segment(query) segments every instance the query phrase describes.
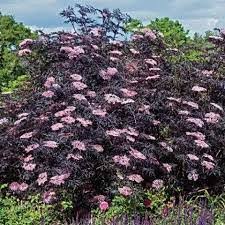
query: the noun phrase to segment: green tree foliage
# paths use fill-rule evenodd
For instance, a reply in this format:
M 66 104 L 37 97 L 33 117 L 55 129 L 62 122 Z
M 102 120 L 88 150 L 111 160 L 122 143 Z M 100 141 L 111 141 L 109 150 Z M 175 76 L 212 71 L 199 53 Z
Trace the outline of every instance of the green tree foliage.
M 0 14 L 0 92 L 10 92 L 14 89 L 18 87 L 25 78 L 26 76 L 24 71 L 16 54 L 20 41 L 26 38 L 35 38 L 37 34 L 32 33 L 30 29 L 25 27 L 22 23 L 17 23 L 12 16 L 4 15 Z

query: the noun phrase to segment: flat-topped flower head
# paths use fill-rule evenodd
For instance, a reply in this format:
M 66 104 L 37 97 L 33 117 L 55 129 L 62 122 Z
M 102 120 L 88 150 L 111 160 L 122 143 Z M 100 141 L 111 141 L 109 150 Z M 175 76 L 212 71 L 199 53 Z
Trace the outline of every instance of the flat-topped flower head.
M 140 183 L 145 180 L 142 178 L 143 177 L 138 174 L 132 174 L 127 177 L 129 179 L 127 180 L 133 181 L 137 183 Z
M 127 196 L 131 196 L 133 193 L 132 189 L 130 187 L 124 186 L 122 188 L 118 188 L 119 193 L 124 196 L 127 197 Z
M 83 151 L 87 150 L 86 149 L 86 147 L 84 143 L 80 141 L 73 141 L 72 144 L 72 146 L 76 149 Z
M 67 174 L 58 175 L 51 177 L 49 182 L 57 186 L 61 186 L 60 185 L 65 183 L 65 180 L 69 178 L 70 177 L 70 173 L 65 173 Z
M 113 157 L 113 160 L 114 162 L 127 167 L 130 166 L 130 158 L 129 158 L 125 155 L 121 156 L 117 155 Z
M 47 182 L 48 178 L 47 172 L 42 172 L 44 173 L 39 174 L 37 181 L 37 182 L 39 186 L 45 184 Z
M 92 125 L 92 121 L 79 117 L 75 119 L 80 123 L 82 123 L 80 124 L 84 127 L 87 127 Z
M 152 182 L 152 186 L 154 189 L 159 190 L 163 188 L 164 186 L 164 181 L 160 179 L 157 179 Z
M 137 159 L 144 160 L 146 160 L 146 156 L 139 151 L 131 147 L 130 148 L 131 150 L 129 152 L 131 155 L 132 156 Z
M 54 96 L 54 92 L 49 90 L 50 91 L 46 91 L 42 93 L 42 96 L 46 98 L 52 98 Z
M 187 121 L 194 124 L 199 127 L 202 128 L 204 125 L 204 123 L 201 119 L 197 118 L 196 118 L 191 117 L 187 118 Z
M 205 88 L 197 85 L 192 87 L 192 91 L 197 92 L 205 92 L 208 90 Z
M 218 123 L 221 118 L 221 116 L 219 114 L 212 112 L 208 113 L 205 114 L 205 119 L 207 123 L 214 124 Z
M 79 81 L 74 82 L 72 83 L 74 88 L 77 90 L 79 90 L 79 91 L 87 88 L 87 85 Z
M 19 137 L 21 138 L 19 139 L 29 139 L 33 137 L 34 132 L 27 132 L 29 133 L 25 133 Z
M 61 123 L 55 123 L 57 124 L 53 124 L 51 127 L 52 131 L 57 131 L 63 128 L 65 126 Z
M 43 144 L 43 146 L 51 148 L 57 148 L 58 147 L 58 143 L 54 141 L 44 141 Z

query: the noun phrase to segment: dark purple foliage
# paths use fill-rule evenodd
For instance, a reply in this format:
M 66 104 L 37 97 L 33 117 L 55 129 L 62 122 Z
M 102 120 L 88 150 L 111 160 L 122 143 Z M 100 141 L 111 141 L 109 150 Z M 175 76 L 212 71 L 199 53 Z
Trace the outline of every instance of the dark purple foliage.
M 24 56 L 24 63 L 33 80 L 33 88 L 30 92 L 20 96 L 21 100 L 15 102 L 8 100 L 1 112 L 0 137 L 0 183 L 10 183 L 10 189 L 15 192 L 32 191 L 41 191 L 45 202 L 50 203 L 57 198 L 56 191 L 70 193 L 78 204 L 94 203 L 93 196 L 102 194 L 110 198 L 119 192 L 127 196 L 144 187 L 159 189 L 165 185 L 171 189 L 179 187 L 186 191 L 204 187 L 213 187 L 224 184 L 224 156 L 225 140 L 224 133 L 225 127 L 224 114 L 225 98 L 221 90 L 221 82 L 216 79 L 217 70 L 209 71 L 211 65 L 173 64 L 165 60 L 166 47 L 158 34 L 148 29 L 133 35 L 130 41 L 112 41 L 117 35 L 122 25 L 115 26 L 110 20 L 111 16 L 123 24 L 126 17 L 119 12 L 100 11 L 89 7 L 78 6 L 81 17 L 77 17 L 71 7 L 62 13 L 71 23 L 80 25 L 81 33 L 66 33 L 40 34 L 39 39 L 33 42 L 29 49 L 32 53 L 21 49 L 20 55 Z M 98 12 L 110 19 L 107 23 L 104 19 L 100 25 L 92 20 L 89 14 Z M 109 32 L 115 33 L 110 37 Z

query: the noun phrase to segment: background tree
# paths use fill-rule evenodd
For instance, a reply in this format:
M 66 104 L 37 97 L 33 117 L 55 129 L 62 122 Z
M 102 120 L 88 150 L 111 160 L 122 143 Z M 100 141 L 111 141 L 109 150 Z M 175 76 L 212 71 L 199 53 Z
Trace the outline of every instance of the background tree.
M 21 65 L 19 59 L 16 54 L 20 41 L 26 38 L 32 38 L 32 39 L 36 37 L 36 33 L 33 33 L 30 29 L 26 27 L 21 23 L 17 23 L 12 16 L 6 15 L 2 15 L 0 12 L 0 92 L 10 92 L 14 89 L 18 87 L 19 85 L 26 77 L 24 70 Z

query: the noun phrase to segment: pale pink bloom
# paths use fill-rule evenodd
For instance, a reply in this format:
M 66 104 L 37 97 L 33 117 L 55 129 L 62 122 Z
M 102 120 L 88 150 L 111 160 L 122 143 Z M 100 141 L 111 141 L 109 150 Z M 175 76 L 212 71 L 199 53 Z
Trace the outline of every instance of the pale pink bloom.
M 31 39 L 24 39 L 19 45 L 20 49 L 21 48 L 27 47 L 27 45 L 31 45 L 34 41 Z
M 112 104 L 121 103 L 121 99 L 117 96 L 113 94 L 105 94 L 104 97 L 107 102 Z
M 9 189 L 12 191 L 19 191 L 20 187 L 20 184 L 17 182 L 13 182 L 9 185 Z
M 120 91 L 123 93 L 124 97 L 133 97 L 137 95 L 138 93 L 135 91 L 130 90 L 125 88 L 121 88 Z
M 128 135 L 126 135 L 126 139 L 131 142 L 135 142 L 135 138 L 132 137 Z
M 14 125 L 18 125 L 19 124 L 23 121 L 27 119 L 27 117 L 23 117 L 20 119 L 15 121 L 14 124 Z
M 209 146 L 205 141 L 201 140 L 194 140 L 195 144 L 200 147 L 203 148 L 209 148 Z
M 87 94 L 88 97 L 95 98 L 97 96 L 96 92 L 92 91 L 88 91 Z
M 83 151 L 87 150 L 86 149 L 86 147 L 84 143 L 80 141 L 73 141 L 72 144 L 72 146 L 76 149 Z
M 113 129 L 111 130 L 107 130 L 106 133 L 107 135 L 115 137 L 119 137 L 123 132 L 123 130 L 119 129 Z
M 18 53 L 18 54 L 20 57 L 28 55 L 32 53 L 33 52 L 29 49 L 21 49 L 23 50 L 19 50 Z
M 93 148 L 98 152 L 103 152 L 104 151 L 104 147 L 103 149 L 102 145 L 94 145 L 90 146 Z
M 132 54 L 136 55 L 140 54 L 140 52 L 132 48 L 130 50 Z
M 108 202 L 104 201 L 102 201 L 99 205 L 99 207 L 102 212 L 106 211 L 109 207 L 109 206 Z
M 199 177 L 199 175 L 196 170 L 192 170 L 189 174 L 188 172 L 188 180 L 190 180 L 197 181 Z
M 109 53 L 115 55 L 119 55 L 120 57 L 123 53 L 122 52 L 117 50 L 112 50 L 114 51 L 110 51 Z
M 110 57 L 110 60 L 114 62 L 116 62 L 120 60 L 119 58 L 115 57 Z
M 189 111 L 185 110 L 182 110 L 178 111 L 178 114 L 181 115 L 189 115 L 191 113 Z
M 173 152 L 172 146 L 171 148 L 166 142 L 159 142 L 159 144 L 169 152 Z
M 28 171 L 33 171 L 35 169 L 36 165 L 37 164 L 29 163 L 24 163 L 22 167 L 24 169 Z
M 56 198 L 55 195 L 56 197 L 56 193 L 53 191 L 46 191 L 48 192 L 44 192 L 42 196 L 43 202 L 47 204 L 52 203 L 52 200 L 53 202 Z
M 54 96 L 54 92 L 49 90 L 50 91 L 46 91 L 42 93 L 42 96 L 48 98 L 52 98 Z
M 161 69 L 157 67 L 153 67 L 155 68 L 150 68 L 149 71 L 152 72 L 157 72 L 161 71 Z
M 158 125 L 162 123 L 158 120 L 154 120 L 152 121 L 153 125 Z
M 114 45 L 121 47 L 123 46 L 123 42 L 116 40 L 114 40 L 110 42 L 113 46 Z
M 84 158 L 79 154 L 68 154 L 67 156 L 67 160 L 71 159 L 79 161 L 80 160 Z
M 205 119 L 207 123 L 215 124 L 218 123 L 221 117 L 220 115 L 212 112 L 208 113 L 205 114 Z
M 198 159 L 200 158 L 195 155 L 191 154 L 187 154 L 187 157 L 191 160 L 196 161 L 200 160 Z
M 125 155 L 121 156 L 117 155 L 113 157 L 113 160 L 114 162 L 127 167 L 130 166 L 130 161 L 129 163 L 130 159 L 131 158 L 129 158 Z
M 214 161 L 214 160 L 213 156 L 212 156 L 208 154 L 204 153 L 203 156 L 203 157 L 207 158 L 212 161 Z
M 28 139 L 32 137 L 33 136 L 33 132 L 27 132 L 29 133 L 25 133 L 19 137 L 21 138 L 19 139 Z
M 125 99 L 122 99 L 121 105 L 122 104 L 123 105 L 133 103 L 135 102 L 133 99 L 129 98 Z
M 67 174 L 57 175 L 50 178 L 50 183 L 57 185 L 57 186 L 65 183 L 65 180 L 69 178 L 70 174 L 71 173 L 65 173 Z
M 211 70 L 202 70 L 202 72 L 201 70 L 202 74 L 208 77 L 212 75 L 213 73 L 213 71 Z
M 207 170 L 211 170 L 214 169 L 215 165 L 213 162 L 206 161 L 202 161 L 201 165 L 207 169 Z
M 92 112 L 93 115 L 96 115 L 101 117 L 105 117 L 107 113 L 106 110 L 107 109 L 93 109 Z
M 212 105 L 216 108 L 222 111 L 223 112 L 224 111 L 222 107 L 215 103 L 209 103 Z
M 77 121 L 81 123 L 82 126 L 87 127 L 92 125 L 92 121 L 84 119 L 85 118 L 80 118 L 80 117 L 76 119 Z
M 75 122 L 75 119 L 73 118 L 74 117 L 69 116 L 61 118 L 61 122 L 64 122 L 68 124 L 71 124 Z
M 77 81 L 78 82 L 73 82 L 73 86 L 74 86 L 76 90 L 82 90 L 88 87 L 87 86 L 87 85 L 81 82 Z
M 188 136 L 192 136 L 200 140 L 203 140 L 204 142 L 205 138 L 205 135 L 200 132 L 186 132 L 187 137 Z
M 43 144 L 45 147 L 53 148 L 57 148 L 58 147 L 58 143 L 54 141 L 44 141 Z
M 69 113 L 75 111 L 76 109 L 76 107 L 72 106 L 67 106 L 67 109 L 66 107 L 65 112 Z
M 9 186 L 10 190 L 15 191 L 23 191 L 27 190 L 28 186 L 28 184 L 24 183 L 19 184 L 18 182 L 12 182 Z
M 145 59 L 146 64 L 148 64 L 152 66 L 156 66 L 157 65 L 157 61 L 156 61 L 153 59 Z
M 150 110 L 150 106 L 148 105 L 143 105 L 137 109 L 141 112 L 145 112 L 143 113 L 149 114 L 150 113 L 149 108 Z
M 178 102 L 176 103 L 181 103 L 181 98 L 167 97 L 168 100 Z
M 92 48 L 95 50 L 99 50 L 99 47 L 96 45 L 91 44 Z
M 79 46 L 77 46 L 72 48 L 70 47 L 62 47 L 60 48 L 60 52 L 64 52 L 68 54 L 69 58 L 70 59 L 71 59 L 75 58 L 81 54 L 84 54 L 85 53 L 83 48 Z
M 100 72 L 100 76 L 105 80 L 112 80 L 110 79 L 118 73 L 118 70 L 116 68 L 108 67 L 107 70 L 101 70 Z
M 25 162 L 29 162 L 33 160 L 34 159 L 32 155 L 29 155 L 22 160 Z
M 143 136 L 144 137 L 149 140 L 154 140 L 152 141 L 156 140 L 156 137 L 152 136 L 153 135 L 142 134 Z
M 142 29 L 143 34 L 144 32 L 145 37 L 151 38 L 149 39 L 153 41 L 156 40 L 157 37 L 153 31 L 148 28 L 143 28 L 145 29 Z
M 152 182 L 152 187 L 157 190 L 162 189 L 164 185 L 164 181 L 160 179 L 157 179 Z
M 51 126 L 52 131 L 57 131 L 64 127 L 65 126 L 61 123 L 57 123 Z
M 121 187 L 123 188 L 118 188 L 119 193 L 123 195 L 124 196 L 128 196 L 132 195 L 133 192 L 131 188 L 126 186 Z
M 146 80 L 153 80 L 161 78 L 160 77 L 160 75 L 156 75 L 154 76 L 150 76 L 146 77 L 145 81 Z
M 139 132 L 133 128 L 131 127 L 126 128 L 128 129 L 123 129 L 123 132 L 129 134 L 127 135 L 135 136 L 137 136 L 135 137 L 139 136 Z
M 39 175 L 37 181 L 37 182 L 39 186 L 45 183 L 46 181 L 47 183 L 47 177 L 48 179 L 47 172 L 45 172 L 40 174 Z
M 205 88 L 201 87 L 197 85 L 195 86 L 193 86 L 192 91 L 199 92 L 205 92 L 208 90 Z
M 168 173 L 170 173 L 172 170 L 172 166 L 170 164 L 164 163 L 163 164 L 164 169 L 165 168 Z
M 221 37 L 217 36 L 212 36 L 212 35 L 208 37 L 209 41 L 214 42 L 212 43 L 222 42 L 225 40 Z
M 183 101 L 182 103 L 186 105 L 193 107 L 191 108 L 199 109 L 199 107 L 197 103 L 190 101 Z
M 140 183 L 145 180 L 138 174 L 131 174 L 133 175 L 129 175 L 127 178 L 131 181 L 133 181 L 137 183 Z
M 48 77 L 45 83 L 44 84 L 45 87 L 47 88 L 51 88 L 54 83 L 55 85 L 55 78 L 53 77 Z
M 188 122 L 193 123 L 197 126 L 201 128 L 204 126 L 204 122 L 200 119 L 198 118 L 188 117 L 187 120 Z
M 131 150 L 129 152 L 133 157 L 137 159 L 146 160 L 146 156 L 139 151 L 135 149 L 134 150 L 131 146 L 130 148 Z
M 74 74 L 70 75 L 71 78 L 76 81 L 81 81 L 82 80 L 82 76 L 78 74 Z
M 60 117 L 67 116 L 69 113 L 64 110 L 60 111 L 59 111 L 54 114 L 56 118 L 57 117 Z
M 38 148 L 39 148 L 40 145 L 38 144 L 34 144 L 27 146 L 25 149 L 25 150 L 28 154 L 29 152 L 34 150 Z
M 21 118 L 26 117 L 30 114 L 28 113 L 22 113 L 16 116 L 19 118 Z
M 140 40 L 144 38 L 144 36 L 139 34 L 134 34 L 133 36 L 132 34 L 131 40 L 135 41 L 136 40 Z
M 2 118 L 1 120 L 0 118 L 0 125 L 2 125 L 8 123 L 10 121 L 6 118 Z
M 80 94 L 74 94 L 73 97 L 74 98 L 80 101 L 85 100 L 83 101 L 87 101 L 86 97 L 84 95 Z

